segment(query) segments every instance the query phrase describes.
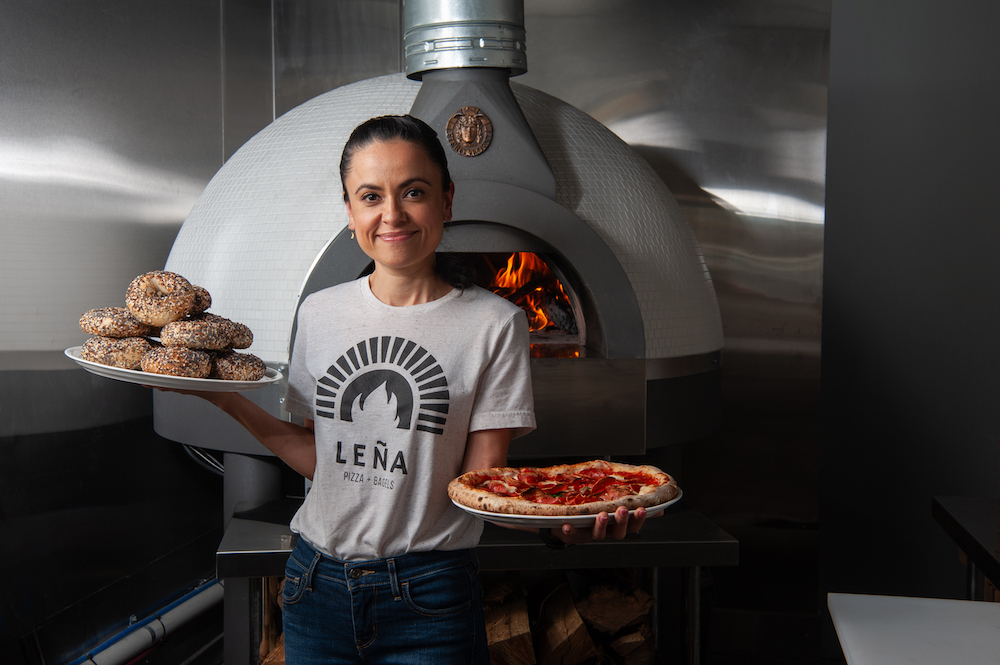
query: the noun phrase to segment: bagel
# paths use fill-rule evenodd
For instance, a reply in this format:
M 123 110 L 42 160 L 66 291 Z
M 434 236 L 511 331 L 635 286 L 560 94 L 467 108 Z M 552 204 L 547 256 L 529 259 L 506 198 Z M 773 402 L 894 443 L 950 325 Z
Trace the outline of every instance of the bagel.
M 157 347 L 146 352 L 141 359 L 141 369 L 146 372 L 165 375 L 195 378 L 207 378 L 211 370 L 212 363 L 209 354 L 203 351 L 178 347 Z
M 236 349 L 245 349 L 250 347 L 253 342 L 253 333 L 249 327 L 241 323 L 236 322 L 216 314 L 205 312 L 191 318 L 195 320 L 202 320 L 220 324 L 225 326 L 230 336 L 230 341 L 228 345 Z
M 195 349 L 216 350 L 223 349 L 230 346 L 231 333 L 229 328 L 222 323 L 203 319 L 199 320 L 186 319 L 167 323 L 160 332 L 160 342 L 167 347 L 183 347 Z
M 106 307 L 91 310 L 83 314 L 79 321 L 81 329 L 88 334 L 106 337 L 120 338 L 137 337 L 144 337 L 150 335 L 153 331 L 152 327 L 141 322 L 125 307 Z
M 253 344 L 253 333 L 249 327 L 241 323 L 231 321 L 232 328 L 230 345 L 236 349 L 247 349 Z
M 263 360 L 252 354 L 231 352 L 215 354 L 212 363 L 211 377 L 227 380 L 248 381 L 257 381 L 264 377 L 266 372 L 266 366 Z
M 195 298 L 191 313 L 194 314 L 203 312 L 211 307 L 212 301 L 210 293 L 203 287 L 195 285 L 192 285 L 195 291 Z
M 195 304 L 196 291 L 187 279 L 175 273 L 164 271 L 152 271 L 136 277 L 126 291 L 126 306 L 139 321 L 154 327 L 161 327 L 169 323 L 183 318 L 191 312 Z
M 154 347 L 145 337 L 131 337 L 117 338 L 101 336 L 89 338 L 82 346 L 80 355 L 83 359 L 92 362 L 124 369 L 137 370 L 141 368 L 141 358 Z

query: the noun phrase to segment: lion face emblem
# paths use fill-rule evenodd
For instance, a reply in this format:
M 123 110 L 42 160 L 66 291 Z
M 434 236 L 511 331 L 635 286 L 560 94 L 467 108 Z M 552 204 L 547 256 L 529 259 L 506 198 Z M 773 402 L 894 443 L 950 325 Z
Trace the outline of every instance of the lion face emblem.
M 458 154 L 469 157 L 476 156 L 485 151 L 491 143 L 493 131 L 490 119 L 477 107 L 465 106 L 451 117 L 447 123 L 446 132 L 450 145 Z

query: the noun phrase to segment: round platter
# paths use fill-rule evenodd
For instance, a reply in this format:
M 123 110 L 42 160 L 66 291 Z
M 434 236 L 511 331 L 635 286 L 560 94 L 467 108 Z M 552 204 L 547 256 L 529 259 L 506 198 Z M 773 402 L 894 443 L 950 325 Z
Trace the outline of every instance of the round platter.
M 100 376 L 130 383 L 154 387 L 183 390 L 214 392 L 245 392 L 261 388 L 280 380 L 281 372 L 267 367 L 264 378 L 257 381 L 238 381 L 169 376 L 113 367 L 85 360 L 81 356 L 81 346 L 65 349 L 65 355 L 89 372 Z
M 532 516 L 501 514 L 470 508 L 451 500 L 457 507 L 481 519 L 500 525 L 523 527 L 552 528 L 568 523 L 575 527 L 585 527 L 592 526 L 597 515 L 553 516 Z M 666 502 L 652 506 L 646 507 L 647 518 L 659 514 L 682 498 L 683 492 L 679 489 L 677 496 Z M 633 516 L 634 511 L 630 511 L 628 515 Z

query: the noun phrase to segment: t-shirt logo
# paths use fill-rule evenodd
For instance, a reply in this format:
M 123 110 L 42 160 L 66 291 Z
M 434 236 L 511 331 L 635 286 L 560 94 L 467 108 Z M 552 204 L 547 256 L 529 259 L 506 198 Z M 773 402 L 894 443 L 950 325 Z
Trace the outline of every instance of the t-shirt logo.
M 383 336 L 369 338 L 350 348 L 329 367 L 325 375 L 318 380 L 316 390 L 316 416 L 352 422 L 367 412 L 390 410 L 388 417 L 394 420 L 396 428 L 407 430 L 414 429 L 438 435 L 443 434 L 450 401 L 447 380 L 439 363 L 426 349 L 413 342 L 400 337 Z

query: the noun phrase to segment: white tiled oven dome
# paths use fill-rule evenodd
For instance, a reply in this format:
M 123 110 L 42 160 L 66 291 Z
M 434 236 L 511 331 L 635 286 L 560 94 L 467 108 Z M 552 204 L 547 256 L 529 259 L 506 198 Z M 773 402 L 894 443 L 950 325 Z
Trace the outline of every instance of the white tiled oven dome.
M 246 143 L 211 180 L 181 228 L 165 267 L 210 290 L 214 312 L 245 323 L 255 332 L 251 351 L 271 363 L 286 363 L 295 309 L 302 288 L 317 258 L 348 222 L 338 176 L 339 156 L 352 128 L 373 115 L 408 113 L 421 84 L 398 74 L 362 81 L 325 93 L 284 114 Z M 644 325 L 646 359 L 673 358 L 709 353 L 723 348 L 722 328 L 715 292 L 698 244 L 672 195 L 651 168 L 611 131 L 579 110 L 537 90 L 511 82 L 511 87 L 556 177 L 558 202 L 592 227 L 616 255 L 634 290 Z

